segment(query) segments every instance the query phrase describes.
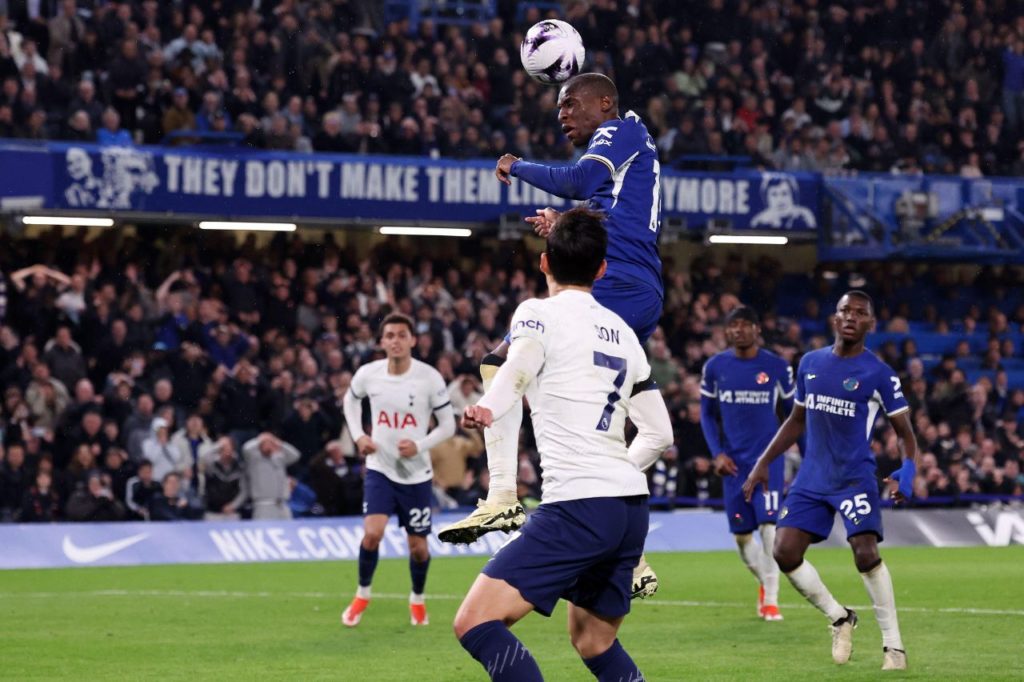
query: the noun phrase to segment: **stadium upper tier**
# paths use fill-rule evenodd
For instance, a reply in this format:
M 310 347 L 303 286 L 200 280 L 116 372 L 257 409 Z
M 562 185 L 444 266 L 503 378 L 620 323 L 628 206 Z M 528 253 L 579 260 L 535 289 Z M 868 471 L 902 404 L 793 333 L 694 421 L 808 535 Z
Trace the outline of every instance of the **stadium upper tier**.
M 588 50 L 586 69 L 610 74 L 618 85 L 622 109 L 640 113 L 656 139 L 663 160 L 709 169 L 731 168 L 739 160 L 778 170 L 931 172 L 971 176 L 1024 174 L 1024 41 L 1020 6 L 1014 3 L 901 2 L 842 4 L 708 1 L 680 6 L 666 0 L 636 2 L 472 3 L 474 12 L 456 17 L 437 10 L 422 15 L 418 3 L 323 0 L 308 3 L 186 2 L 68 2 L 10 3 L 10 15 L 0 18 L 0 137 L 185 145 L 210 142 L 264 149 L 491 158 L 505 152 L 538 159 L 569 159 L 573 153 L 556 122 L 556 90 L 530 81 L 517 60 L 524 29 L 545 15 L 565 19 L 578 29 Z

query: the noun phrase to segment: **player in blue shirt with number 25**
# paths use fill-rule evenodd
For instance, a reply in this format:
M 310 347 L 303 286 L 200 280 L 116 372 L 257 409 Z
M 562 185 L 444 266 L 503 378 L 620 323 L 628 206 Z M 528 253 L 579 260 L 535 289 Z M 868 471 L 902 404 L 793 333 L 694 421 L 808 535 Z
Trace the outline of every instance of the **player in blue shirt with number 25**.
M 887 479 L 899 484 L 894 498 L 898 503 L 910 499 L 916 470 L 917 447 L 909 416 L 909 408 L 896 373 L 865 347 L 865 336 L 876 327 L 872 298 L 860 290 L 851 290 L 840 298 L 833 320 L 836 340 L 833 346 L 810 352 L 802 358 L 797 372 L 795 406 L 751 472 L 742 490 L 749 501 L 756 486 L 768 483 L 771 462 L 789 448 L 806 429 L 805 459 L 779 513 L 773 558 L 797 590 L 832 621 L 832 657 L 837 664 L 847 663 L 852 652 L 852 632 L 857 623 L 857 613 L 841 605 L 831 594 L 812 565 L 803 558 L 810 544 L 825 539 L 831 532 L 836 511 L 841 515 L 858 569 L 871 600 L 883 639 L 883 670 L 906 669 L 907 660 L 898 625 L 891 577 L 877 550 L 883 536 L 875 460 L 868 443 L 879 410 L 883 408 L 903 447 L 904 465 Z

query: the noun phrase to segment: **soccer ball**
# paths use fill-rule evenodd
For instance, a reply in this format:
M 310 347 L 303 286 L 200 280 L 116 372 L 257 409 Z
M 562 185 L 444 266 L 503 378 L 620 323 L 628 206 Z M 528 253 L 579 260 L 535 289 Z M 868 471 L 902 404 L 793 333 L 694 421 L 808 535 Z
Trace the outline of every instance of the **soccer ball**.
M 521 46 L 521 60 L 524 68 L 531 77 L 541 83 L 550 84 L 561 83 L 579 73 L 585 57 L 585 50 L 580 34 L 568 23 L 558 20 L 544 20 L 529 28 Z

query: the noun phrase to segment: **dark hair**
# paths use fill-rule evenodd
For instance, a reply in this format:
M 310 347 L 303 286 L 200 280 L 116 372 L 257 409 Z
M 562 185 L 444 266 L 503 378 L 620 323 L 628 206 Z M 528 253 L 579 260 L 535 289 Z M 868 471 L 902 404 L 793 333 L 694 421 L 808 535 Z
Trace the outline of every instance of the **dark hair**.
M 573 77 L 564 86 L 565 92 L 568 93 L 576 91 L 600 97 L 609 97 L 613 102 L 616 108 L 618 107 L 618 92 L 615 83 L 608 77 L 602 74 L 596 73 L 584 73 Z
M 874 303 L 872 298 L 869 294 L 862 290 L 856 289 L 847 291 L 843 295 L 843 297 L 858 298 L 864 301 L 868 304 L 871 313 L 874 315 Z
M 378 331 L 378 338 L 382 336 L 385 326 L 391 324 L 403 324 L 407 326 L 411 335 L 416 335 L 415 324 L 411 317 L 401 313 L 394 312 L 387 315 L 381 322 Z
M 604 217 L 601 212 L 582 207 L 568 210 L 559 216 L 548 237 L 546 249 L 547 259 L 551 274 L 558 283 L 564 285 L 591 286 L 605 257 L 607 248 L 607 233 L 603 224 Z
M 725 317 L 725 324 L 727 325 L 736 320 L 745 320 L 755 325 L 759 324 L 759 319 L 755 310 L 749 306 L 741 304 L 732 309 Z

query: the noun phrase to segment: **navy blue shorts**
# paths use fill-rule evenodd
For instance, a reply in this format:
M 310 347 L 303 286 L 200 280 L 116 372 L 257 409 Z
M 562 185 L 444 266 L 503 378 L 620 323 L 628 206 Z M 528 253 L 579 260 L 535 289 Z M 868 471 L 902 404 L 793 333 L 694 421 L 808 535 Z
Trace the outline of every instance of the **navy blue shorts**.
M 364 483 L 363 515 L 374 514 L 397 515 L 400 524 L 411 535 L 427 536 L 431 533 L 431 524 L 432 485 L 431 481 L 414 484 L 405 484 L 395 483 L 378 471 L 367 470 Z
M 619 315 L 635 332 L 641 344 L 645 343 L 655 330 L 661 318 L 663 305 L 662 297 L 654 289 L 644 286 L 624 286 L 621 281 L 612 282 L 602 285 L 602 280 L 597 280 L 592 294 L 599 303 Z
M 603 616 L 612 618 L 626 615 L 629 611 L 633 570 L 639 561 L 647 534 L 649 516 L 646 495 L 622 498 L 606 497 L 541 504 L 523 528 L 512 535 L 482 569 L 484 575 L 510 583 L 542 615 L 549 616 L 560 597 Z
M 839 493 L 823 494 L 800 489 L 791 489 L 784 502 L 777 524 L 778 528 L 795 527 L 814 536 L 814 542 L 820 542 L 829 536 L 832 531 L 835 513 L 840 512 L 848 537 L 869 532 L 874 533 L 879 541 L 883 540 L 882 518 L 877 483 L 872 479 L 853 486 Z
M 744 498 L 742 487 L 752 469 L 752 465 L 738 465 L 737 475 L 724 477 L 723 482 L 724 504 L 731 534 L 744 534 L 752 532 L 761 525 L 767 523 L 776 524 L 783 497 L 785 462 L 781 456 L 769 466 L 769 479 L 767 491 L 760 485 L 755 489 L 749 504 Z

